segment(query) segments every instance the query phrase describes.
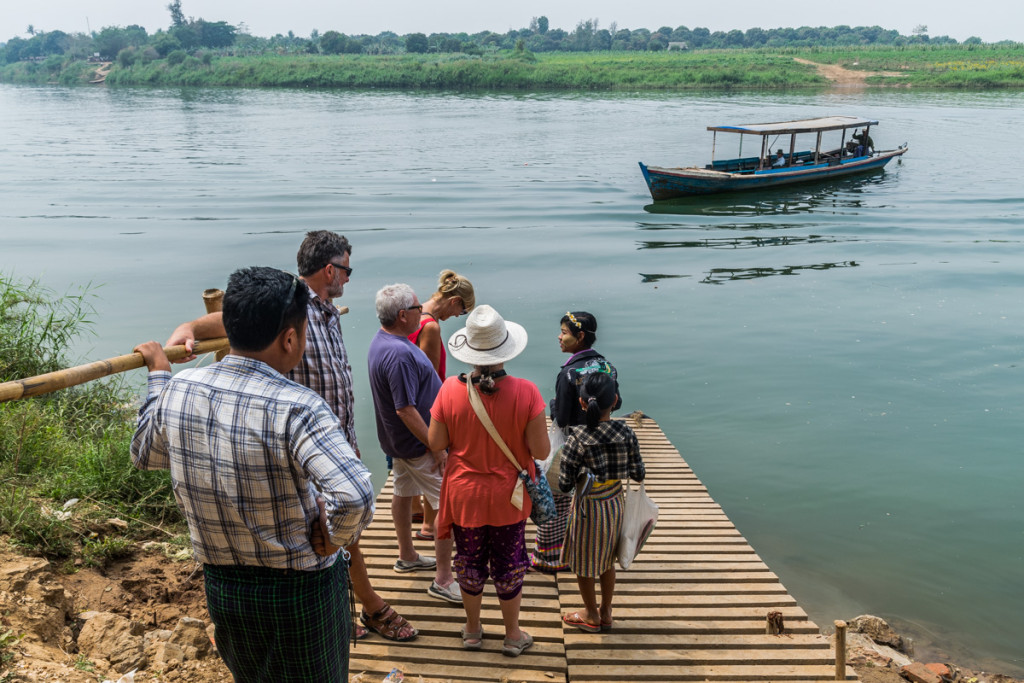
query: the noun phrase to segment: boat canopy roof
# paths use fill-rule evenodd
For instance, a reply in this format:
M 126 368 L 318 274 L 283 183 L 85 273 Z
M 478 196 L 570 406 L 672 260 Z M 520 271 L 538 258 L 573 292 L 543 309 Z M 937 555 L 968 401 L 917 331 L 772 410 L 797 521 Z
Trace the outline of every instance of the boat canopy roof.
M 746 134 L 765 135 L 805 133 L 877 125 L 879 121 L 849 116 L 830 116 L 820 118 L 770 123 L 738 125 L 710 126 L 706 130 Z

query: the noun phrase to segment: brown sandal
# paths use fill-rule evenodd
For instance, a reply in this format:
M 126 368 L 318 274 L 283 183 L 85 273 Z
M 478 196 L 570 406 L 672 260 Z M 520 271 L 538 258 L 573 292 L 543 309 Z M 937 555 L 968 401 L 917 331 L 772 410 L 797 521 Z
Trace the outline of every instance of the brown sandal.
M 418 631 L 410 625 L 408 621 L 401 616 L 386 603 L 382 608 L 371 616 L 364 611 L 361 612 L 360 620 L 366 628 L 377 633 L 386 639 L 398 642 L 404 642 L 409 641 L 417 637 Z M 401 635 L 407 628 L 411 632 L 407 635 Z

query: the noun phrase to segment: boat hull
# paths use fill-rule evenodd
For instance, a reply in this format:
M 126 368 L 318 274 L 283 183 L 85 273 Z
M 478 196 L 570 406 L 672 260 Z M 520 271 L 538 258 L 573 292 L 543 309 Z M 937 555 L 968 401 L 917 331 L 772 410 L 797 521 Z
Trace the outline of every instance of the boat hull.
M 882 168 L 892 159 L 900 156 L 908 150 L 907 145 L 894 150 L 884 151 L 870 157 L 856 157 L 835 165 L 824 164 L 808 165 L 779 169 L 767 169 L 751 173 L 733 173 L 697 168 L 663 168 L 639 164 L 653 199 L 662 200 L 728 192 L 749 191 L 800 183 L 825 180 Z

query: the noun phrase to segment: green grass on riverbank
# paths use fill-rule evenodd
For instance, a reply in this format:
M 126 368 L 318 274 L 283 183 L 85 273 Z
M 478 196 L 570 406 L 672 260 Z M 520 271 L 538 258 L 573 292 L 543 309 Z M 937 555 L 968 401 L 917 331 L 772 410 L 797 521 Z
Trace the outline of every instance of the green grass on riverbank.
M 742 88 L 781 88 L 823 84 L 813 70 L 777 55 L 612 53 L 572 53 L 535 56 L 529 54 L 475 57 L 460 54 L 444 55 L 356 56 L 269 56 L 215 59 L 207 66 L 196 60 L 187 60 L 173 66 L 163 60 L 112 71 L 107 82 L 113 85 L 215 85 L 272 87 L 361 88 L 437 90 L 557 91 L 624 90 L 676 90 Z
M 556 91 L 678 91 L 746 89 L 784 89 L 827 86 L 828 82 L 810 66 L 793 61 L 795 57 L 862 71 L 887 73 L 868 77 L 868 85 L 938 88 L 1024 88 L 1024 46 L 961 45 L 948 47 L 763 49 L 678 52 L 502 53 L 474 56 L 462 54 L 344 55 L 269 55 L 242 57 L 187 56 L 179 52 L 175 58 L 136 61 L 132 66 L 114 65 L 106 81 L 110 85 L 290 87 L 419 90 Z M 0 80 L 27 83 L 85 83 L 91 80 L 95 66 L 52 59 L 41 63 L 17 63 L 0 68 Z
M 788 51 L 789 54 L 819 63 L 840 65 L 848 69 L 875 72 L 899 73 L 900 77 L 884 76 L 869 76 L 867 82 L 872 85 L 891 85 L 898 81 L 919 88 L 960 88 L 964 89 L 1017 88 L 1024 87 L 1024 45 L 1010 46 L 963 45 L 959 46 L 926 46 L 911 48 L 876 47 L 859 49 L 849 48 L 826 48 Z
M 171 491 L 169 472 L 140 472 L 131 465 L 128 448 L 134 428 L 134 394 L 115 381 L 99 381 L 43 396 L 0 404 L 0 534 L 29 553 L 60 561 L 80 560 L 98 564 L 127 551 L 135 540 L 154 537 L 154 527 L 167 528 L 156 537 L 165 542 L 185 531 Z M 0 274 L 0 382 L 42 374 L 68 365 L 64 353 L 70 342 L 87 331 L 91 312 L 88 290 L 60 297 L 35 283 L 20 283 Z M 74 499 L 80 501 L 65 510 L 65 502 Z

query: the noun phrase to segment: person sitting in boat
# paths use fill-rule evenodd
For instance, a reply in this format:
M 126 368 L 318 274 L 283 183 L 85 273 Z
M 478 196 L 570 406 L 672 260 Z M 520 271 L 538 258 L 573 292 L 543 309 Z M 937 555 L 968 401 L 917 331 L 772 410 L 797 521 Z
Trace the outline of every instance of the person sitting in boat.
M 782 149 L 777 149 L 777 155 L 772 164 L 773 168 L 786 166 L 786 160 Z
M 874 143 L 872 139 L 868 134 L 867 129 L 857 131 L 853 134 L 852 138 L 857 141 L 858 145 L 856 152 L 858 156 L 870 156 L 873 152 Z

